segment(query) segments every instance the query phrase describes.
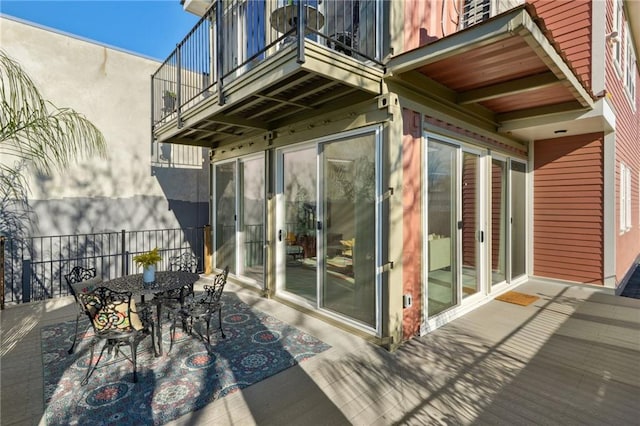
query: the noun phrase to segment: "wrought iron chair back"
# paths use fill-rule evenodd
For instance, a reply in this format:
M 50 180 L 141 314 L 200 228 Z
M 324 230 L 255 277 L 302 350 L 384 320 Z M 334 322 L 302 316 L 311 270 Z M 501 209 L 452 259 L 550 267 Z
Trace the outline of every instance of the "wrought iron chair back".
M 204 295 L 199 299 L 187 303 L 179 312 L 182 319 L 183 325 L 188 333 L 192 335 L 194 331 L 204 340 L 210 344 L 210 327 L 211 317 L 216 313 L 218 314 L 219 324 L 219 328 L 222 338 L 226 338 L 222 325 L 222 305 L 221 299 L 226 283 L 230 267 L 226 266 L 222 273 L 215 275 L 212 285 L 204 285 Z M 198 321 L 204 321 L 206 325 L 206 335 L 204 336 L 194 328 L 194 323 Z M 175 317 L 171 330 L 171 346 L 173 346 L 175 331 Z
M 110 353 L 115 351 L 114 357 L 121 353 L 133 364 L 133 382 L 137 382 L 137 346 L 148 335 L 152 336 L 152 343 L 155 353 L 155 345 L 153 329 L 152 314 L 148 308 L 137 308 L 131 292 L 122 292 L 114 291 L 105 287 L 98 287 L 94 291 L 86 293 L 79 293 L 78 296 L 84 308 L 84 312 L 90 320 L 94 333 L 90 343 L 90 352 L 87 372 L 81 384 L 86 385 L 90 376 L 95 370 L 106 349 Z M 94 355 L 95 345 L 101 341 L 105 342 L 97 358 L 94 363 Z M 130 357 L 120 351 L 121 346 L 130 346 Z
M 184 271 L 196 273 L 198 264 L 198 258 L 191 252 L 185 252 L 179 255 L 174 256 L 169 259 L 169 270 L 174 271 Z
M 169 319 L 178 314 L 175 311 L 183 307 L 185 299 L 194 294 L 193 282 L 191 284 L 156 295 L 156 302 L 162 303 L 164 308 L 166 309 Z M 195 273 L 197 271 L 198 259 L 192 252 L 185 252 L 181 254 L 170 258 L 169 261 L 169 271 L 183 271 Z
M 75 328 L 72 345 L 68 351 L 69 354 L 72 354 L 75 348 L 78 331 L 79 318 L 83 315 L 84 309 L 78 297 L 76 289 L 78 283 L 88 282 L 96 277 L 96 268 L 86 268 L 79 266 L 75 266 L 68 274 L 64 275 L 69 291 L 74 297 L 77 309 Z M 92 290 L 94 285 L 92 283 L 88 283 L 88 285 L 83 289 L 88 291 Z

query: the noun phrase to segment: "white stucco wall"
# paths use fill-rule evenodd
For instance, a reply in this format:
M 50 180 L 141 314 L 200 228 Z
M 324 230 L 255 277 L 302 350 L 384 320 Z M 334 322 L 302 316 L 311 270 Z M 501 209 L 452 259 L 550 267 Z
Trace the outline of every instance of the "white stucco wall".
M 207 224 L 208 168 L 204 163 L 202 169 L 154 168 L 151 163 L 150 76 L 159 66 L 158 61 L 133 54 L 5 17 L 0 17 L 0 34 L 1 48 L 21 65 L 39 88 L 43 97 L 59 107 L 69 107 L 83 114 L 103 132 L 108 144 L 108 159 L 91 158 L 68 170 L 45 177 L 32 176 L 30 202 L 33 212 L 33 235 L 54 235 L 60 233 L 93 232 L 105 230 L 166 228 Z

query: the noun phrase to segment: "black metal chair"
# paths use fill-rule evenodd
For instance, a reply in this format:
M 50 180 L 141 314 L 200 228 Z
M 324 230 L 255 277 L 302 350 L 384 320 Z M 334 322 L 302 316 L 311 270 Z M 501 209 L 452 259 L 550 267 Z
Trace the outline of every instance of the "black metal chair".
M 193 283 L 179 288 L 155 295 L 155 303 L 162 303 L 164 309 L 166 309 L 169 320 L 176 315 L 178 310 L 182 307 L 185 299 L 194 294 Z M 169 271 L 183 271 L 195 273 L 197 271 L 198 259 L 195 255 L 190 252 L 186 252 L 169 259 Z
M 72 268 L 71 272 L 65 275 L 64 276 L 70 292 L 74 297 L 77 308 L 77 313 L 75 325 L 75 330 L 72 345 L 68 351 L 69 355 L 73 353 L 77 338 L 79 319 L 84 313 L 84 309 L 78 297 L 78 293 L 82 292 L 86 293 L 87 292 L 93 291 L 102 280 L 100 278 L 96 278 L 96 268 L 87 268 L 76 266 Z
M 90 320 L 94 333 L 90 343 L 90 351 L 87 372 L 80 385 L 86 385 L 91 375 L 95 370 L 105 350 L 108 349 L 108 353 L 115 352 L 114 356 L 121 354 L 133 364 L 133 383 L 137 382 L 137 351 L 138 345 L 146 336 L 151 335 L 153 348 L 155 353 L 154 328 L 150 309 L 136 306 L 131 292 L 117 292 L 104 287 L 99 287 L 91 292 L 77 294 L 84 308 L 84 312 Z M 94 353 L 95 345 L 102 340 L 104 344 L 94 364 Z M 123 346 L 130 346 L 130 356 L 128 356 L 119 349 Z
M 212 285 L 204 285 L 204 295 L 199 299 L 185 302 L 185 304 L 178 312 L 183 324 L 186 328 L 188 334 L 193 335 L 194 330 L 198 334 L 201 339 L 205 340 L 204 336 L 194 328 L 194 323 L 201 321 L 205 321 L 206 327 L 206 342 L 210 344 L 210 324 L 212 316 L 217 313 L 219 321 L 219 328 L 222 338 L 226 338 L 222 326 L 222 305 L 221 298 L 228 276 L 229 268 L 227 265 L 222 273 L 216 275 Z M 170 330 L 171 334 L 171 348 L 173 345 L 175 336 L 176 318 L 175 316 Z
M 198 258 L 191 252 L 184 252 L 184 253 L 174 256 L 169 259 L 169 270 L 174 271 L 186 271 L 195 273 L 197 270 L 198 262 Z

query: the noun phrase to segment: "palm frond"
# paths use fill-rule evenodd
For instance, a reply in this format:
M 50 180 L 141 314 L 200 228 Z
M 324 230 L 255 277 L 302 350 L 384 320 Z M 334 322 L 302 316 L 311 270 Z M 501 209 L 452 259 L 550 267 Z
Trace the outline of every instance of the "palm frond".
M 49 174 L 54 168 L 64 169 L 76 160 L 97 155 L 106 158 L 106 142 L 100 130 L 83 115 L 69 108 L 59 108 L 43 99 L 37 87 L 16 61 L 10 58 L 4 51 L 0 50 L 0 153 L 9 161 L 3 161 L 6 169 L 12 166 L 6 166 L 12 160 L 20 164 L 24 162 L 34 166 L 43 173 Z M 5 176 L 11 175 L 7 170 L 3 170 Z

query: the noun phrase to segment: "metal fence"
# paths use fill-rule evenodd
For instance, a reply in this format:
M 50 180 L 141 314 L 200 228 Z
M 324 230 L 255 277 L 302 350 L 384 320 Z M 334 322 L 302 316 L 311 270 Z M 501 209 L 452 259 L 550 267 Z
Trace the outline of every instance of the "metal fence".
M 12 304 L 46 299 L 69 295 L 64 277 L 74 266 L 95 267 L 99 276 L 106 280 L 128 274 L 139 272 L 132 259 L 135 255 L 158 247 L 162 257 L 158 270 L 168 270 L 170 258 L 191 251 L 198 259 L 198 272 L 204 271 L 204 257 L 205 233 L 208 227 L 185 228 L 111 232 L 35 237 L 20 239 L 1 237 L 0 251 L 2 307 L 5 303 Z

